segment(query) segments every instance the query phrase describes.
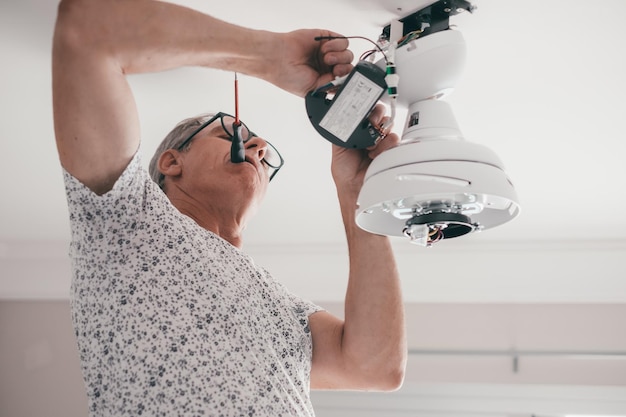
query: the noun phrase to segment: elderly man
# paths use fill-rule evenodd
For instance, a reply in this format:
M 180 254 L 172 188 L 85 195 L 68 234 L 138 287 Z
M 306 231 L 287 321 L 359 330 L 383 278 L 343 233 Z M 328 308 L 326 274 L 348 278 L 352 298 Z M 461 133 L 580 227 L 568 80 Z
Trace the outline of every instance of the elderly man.
M 53 45 L 53 97 L 56 140 L 65 179 L 72 231 L 71 254 L 73 269 L 71 307 L 91 416 L 143 415 L 306 416 L 314 414 L 309 397 L 309 389 L 395 390 L 402 382 L 406 356 L 404 322 L 399 280 L 388 238 L 364 232 L 355 225 L 354 212 L 364 173 L 372 158 L 399 141 L 392 133 L 377 146 L 366 151 L 334 147 L 332 169 L 349 247 L 350 268 L 343 321 L 291 293 L 242 251 L 242 230 L 262 200 L 271 177 L 283 162 L 274 147 L 231 116 L 221 113 L 185 120 L 167 136 L 150 165 L 153 180 L 142 165 L 138 116 L 126 75 L 194 65 L 239 72 L 265 79 L 280 88 L 301 96 L 351 69 L 352 56 L 345 39 L 315 41 L 316 36 L 334 35 L 324 30 L 300 30 L 284 34 L 246 29 L 175 4 L 141 0 L 109 1 L 73 0 L 60 3 Z M 382 108 L 376 108 L 369 118 L 378 125 L 384 120 Z M 239 145 L 240 161 L 230 154 Z

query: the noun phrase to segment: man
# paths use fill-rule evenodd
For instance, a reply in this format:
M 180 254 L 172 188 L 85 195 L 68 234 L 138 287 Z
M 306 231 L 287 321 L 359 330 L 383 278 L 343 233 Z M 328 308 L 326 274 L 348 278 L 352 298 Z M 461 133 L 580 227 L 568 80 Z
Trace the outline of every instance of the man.
M 406 353 L 403 312 L 398 275 L 388 238 L 363 232 L 354 223 L 356 199 L 371 159 L 399 140 L 393 133 L 367 152 L 334 147 L 332 169 L 348 241 L 350 268 L 344 321 L 291 294 L 240 250 L 242 230 L 262 199 L 271 176 L 269 166 L 274 148 L 241 125 L 245 162 L 233 163 L 230 156 L 233 137 L 232 118 L 226 115 L 191 120 L 176 128 L 155 157 L 152 168 L 158 188 L 142 167 L 138 115 L 125 75 L 192 65 L 235 71 L 258 77 L 300 96 L 350 71 L 352 56 L 345 39 L 314 41 L 315 36 L 333 35 L 323 30 L 302 30 L 283 34 L 245 29 L 177 5 L 150 1 L 104 1 L 77 0 L 60 2 L 53 44 L 53 97 L 56 140 L 65 177 L 72 230 L 71 255 L 74 269 L 71 300 L 72 313 L 92 416 L 129 415 L 241 415 L 272 416 L 313 415 L 308 389 L 392 390 L 402 383 Z M 384 120 L 382 108 L 377 108 L 369 118 L 378 125 Z

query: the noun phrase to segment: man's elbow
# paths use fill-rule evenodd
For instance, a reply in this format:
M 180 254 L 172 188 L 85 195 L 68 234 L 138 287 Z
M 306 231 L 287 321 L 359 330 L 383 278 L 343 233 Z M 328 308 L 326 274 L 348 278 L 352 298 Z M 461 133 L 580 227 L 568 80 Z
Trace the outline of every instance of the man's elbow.
M 395 391 L 401 388 L 403 384 L 405 376 L 405 366 L 399 366 L 395 368 L 388 369 L 383 373 L 380 376 L 378 380 L 376 390 L 380 391 L 387 392 Z
M 81 22 L 81 18 L 87 18 L 86 13 L 87 7 L 84 1 L 78 0 L 61 0 L 58 5 L 57 12 L 57 19 L 56 23 L 57 31 L 60 29 L 68 29 L 77 26 Z
M 103 37 L 102 33 L 97 33 L 99 26 L 95 20 L 103 20 L 104 16 L 98 10 L 97 2 L 89 2 L 78 0 L 62 0 L 58 6 L 54 38 L 55 49 L 72 50 L 91 50 L 103 41 Z M 94 19 L 94 15 L 100 14 L 99 18 Z
M 73 49 L 81 45 L 81 40 L 85 37 L 81 32 L 82 28 L 80 22 L 81 8 L 80 3 L 74 0 L 62 0 L 59 4 L 57 14 L 54 36 L 54 53 L 57 54 Z M 64 54 L 62 58 L 67 58 Z
M 388 353 L 386 360 L 383 360 L 381 366 L 381 379 L 382 383 L 381 390 L 386 391 L 394 391 L 400 389 L 404 381 L 406 371 L 407 359 L 407 349 L 405 345 L 400 345 Z
M 371 366 L 361 369 L 361 377 L 359 378 L 362 382 L 362 389 L 370 391 L 377 391 L 386 392 L 395 391 L 402 387 L 405 376 L 406 362 L 403 358 L 396 360 L 389 360 L 376 366 Z

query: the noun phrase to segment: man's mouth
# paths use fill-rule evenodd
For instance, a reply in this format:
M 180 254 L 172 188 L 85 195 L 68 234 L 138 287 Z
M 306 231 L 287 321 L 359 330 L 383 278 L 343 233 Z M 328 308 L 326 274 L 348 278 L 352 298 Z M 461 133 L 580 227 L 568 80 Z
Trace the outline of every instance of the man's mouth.
M 258 173 L 260 169 L 260 162 L 248 157 L 246 157 L 244 162 L 251 164 L 255 169 Z

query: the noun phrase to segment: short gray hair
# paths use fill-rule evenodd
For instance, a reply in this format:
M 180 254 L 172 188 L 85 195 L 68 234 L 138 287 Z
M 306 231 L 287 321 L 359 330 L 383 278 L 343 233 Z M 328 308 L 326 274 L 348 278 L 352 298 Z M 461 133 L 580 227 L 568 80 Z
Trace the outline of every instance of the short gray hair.
M 156 150 L 149 164 L 149 173 L 154 182 L 158 184 L 160 188 L 164 190 L 165 180 L 165 176 L 158 170 L 158 161 L 162 153 L 170 149 L 178 149 L 181 143 L 186 139 L 199 127 L 205 122 L 215 115 L 214 113 L 209 113 L 185 119 L 177 124 L 167 135 L 162 141 Z M 186 150 L 192 141 L 190 141 L 183 150 Z

